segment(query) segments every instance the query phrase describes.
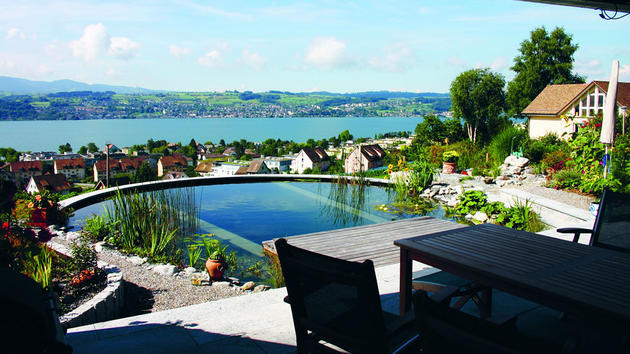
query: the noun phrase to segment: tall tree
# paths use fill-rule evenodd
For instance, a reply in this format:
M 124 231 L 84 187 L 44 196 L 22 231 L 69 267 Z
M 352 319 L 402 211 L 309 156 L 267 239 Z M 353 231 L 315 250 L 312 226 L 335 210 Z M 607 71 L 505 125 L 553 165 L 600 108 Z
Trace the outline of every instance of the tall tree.
M 88 143 L 87 148 L 88 152 L 93 153 L 94 153 L 100 150 L 99 149 L 97 145 L 93 142 L 89 142 L 91 143 Z
M 490 139 L 493 133 L 502 127 L 507 118 L 500 116 L 505 106 L 505 95 L 503 89 L 505 85 L 505 81 L 502 75 L 492 72 L 488 68 L 484 69 L 472 69 L 464 72 L 457 76 L 455 80 L 451 83 L 450 92 L 452 101 L 452 105 L 451 109 L 455 117 L 460 117 L 465 120 L 467 133 L 470 141 L 475 142 L 480 138 L 486 140 Z
M 58 148 L 59 153 L 62 154 L 66 152 L 72 152 L 72 148 L 70 144 L 71 143 L 67 143 L 63 145 L 60 145 Z
M 573 55 L 579 46 L 572 42 L 572 35 L 565 33 L 563 28 L 556 28 L 549 34 L 544 27 L 534 29 L 531 33 L 530 39 L 523 41 L 519 50 L 520 54 L 514 58 L 514 64 L 510 69 L 517 73 L 515 77 L 508 85 L 506 99 L 510 116 L 520 116 L 522 111 L 548 84 L 561 84 L 580 83 L 584 82 L 584 78 L 572 72 L 574 59 Z

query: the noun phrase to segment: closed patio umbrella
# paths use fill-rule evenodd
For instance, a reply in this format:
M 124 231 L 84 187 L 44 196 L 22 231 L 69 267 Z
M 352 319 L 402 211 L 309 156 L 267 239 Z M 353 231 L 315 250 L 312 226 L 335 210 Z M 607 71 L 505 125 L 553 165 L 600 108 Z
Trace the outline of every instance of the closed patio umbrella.
M 607 178 L 607 173 L 610 167 L 610 157 L 608 153 L 608 147 L 614 143 L 615 112 L 615 108 L 617 92 L 617 86 L 619 67 L 619 61 L 614 59 L 613 63 L 606 98 L 600 140 L 602 143 L 606 145 L 606 151 L 604 161 L 604 178 Z

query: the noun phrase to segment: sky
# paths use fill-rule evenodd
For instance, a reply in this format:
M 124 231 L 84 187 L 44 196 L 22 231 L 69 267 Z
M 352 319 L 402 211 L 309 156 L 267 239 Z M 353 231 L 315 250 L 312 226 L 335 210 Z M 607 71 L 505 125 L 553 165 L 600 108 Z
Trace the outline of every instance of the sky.
M 575 54 L 574 71 L 590 80 L 609 80 L 612 60 L 620 60 L 620 81 L 630 81 L 630 16 L 616 21 L 603 21 L 595 10 L 509 0 L 407 1 L 333 1 L 321 0 L 297 1 L 196 1 L 192 0 L 150 1 L 102 1 L 80 0 L 18 1 L 0 0 L 0 75 L 46 81 L 69 79 L 89 83 L 135 86 L 158 90 L 201 91 L 250 90 L 256 92 L 275 90 L 298 92 L 320 91 L 351 92 L 379 90 L 423 92 L 448 92 L 451 83 L 459 73 L 472 68 L 489 68 L 511 80 L 515 75 L 510 69 L 522 41 L 528 39 L 532 29 L 543 26 L 549 31 L 556 27 L 563 27 L 580 47 Z

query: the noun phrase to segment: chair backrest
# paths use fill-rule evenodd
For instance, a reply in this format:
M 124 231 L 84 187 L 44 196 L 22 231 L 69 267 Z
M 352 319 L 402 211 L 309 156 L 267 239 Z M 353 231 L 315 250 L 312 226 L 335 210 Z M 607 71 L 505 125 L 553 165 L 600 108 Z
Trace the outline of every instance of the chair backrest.
M 413 303 L 422 346 L 425 353 L 477 353 L 481 354 L 516 353 L 539 353 L 552 352 L 558 348 L 553 348 L 548 344 L 522 335 L 512 328 L 502 326 L 457 310 L 450 307 L 448 303 L 436 302 L 423 291 L 417 291 L 413 297 Z
M 605 190 L 600 201 L 599 209 L 590 243 L 592 246 L 608 248 L 630 253 L 630 194 L 617 193 L 609 190 Z
M 299 351 L 303 350 L 310 351 L 310 346 L 317 346 L 316 340 L 311 340 L 306 331 L 312 331 L 316 337 L 350 352 L 363 353 L 385 352 L 387 348 L 385 335 L 386 331 L 373 264 L 369 259 L 361 263 L 342 260 L 308 251 L 288 244 L 285 239 L 278 239 L 275 244 L 284 277 L 292 312 Z

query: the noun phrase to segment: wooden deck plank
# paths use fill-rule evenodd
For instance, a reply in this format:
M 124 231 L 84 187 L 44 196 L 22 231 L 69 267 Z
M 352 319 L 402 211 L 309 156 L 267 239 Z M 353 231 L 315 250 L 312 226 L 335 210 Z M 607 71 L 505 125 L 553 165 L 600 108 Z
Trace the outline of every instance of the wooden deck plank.
M 415 218 L 399 220 L 378 224 L 374 224 L 286 237 L 289 244 L 315 252 L 346 260 L 357 261 L 372 260 L 376 267 L 399 263 L 399 248 L 393 244 L 394 240 L 411 237 L 459 228 L 465 226 L 452 222 L 425 216 Z M 274 240 L 263 241 L 263 248 L 267 251 L 275 254 Z

